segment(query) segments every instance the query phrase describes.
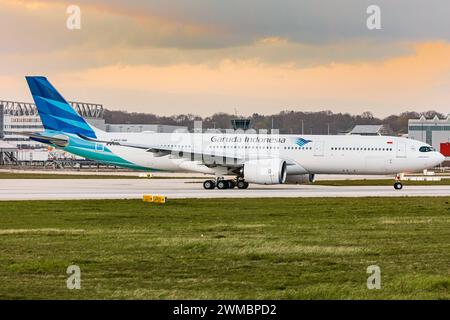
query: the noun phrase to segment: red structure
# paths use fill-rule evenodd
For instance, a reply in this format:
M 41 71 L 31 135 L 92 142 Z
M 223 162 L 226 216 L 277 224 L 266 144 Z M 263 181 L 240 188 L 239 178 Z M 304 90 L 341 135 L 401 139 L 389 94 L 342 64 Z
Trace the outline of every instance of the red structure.
M 440 146 L 440 154 L 441 152 L 444 156 L 449 157 L 450 157 L 450 143 L 441 143 Z

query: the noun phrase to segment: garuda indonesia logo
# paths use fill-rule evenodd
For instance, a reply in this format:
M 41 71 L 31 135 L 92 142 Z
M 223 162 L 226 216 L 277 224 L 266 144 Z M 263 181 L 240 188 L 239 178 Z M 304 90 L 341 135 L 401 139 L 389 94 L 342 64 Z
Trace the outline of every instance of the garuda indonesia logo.
M 307 140 L 303 138 L 298 138 L 298 140 L 297 138 L 295 142 L 298 146 L 302 147 L 311 142 L 313 141 L 311 140 Z

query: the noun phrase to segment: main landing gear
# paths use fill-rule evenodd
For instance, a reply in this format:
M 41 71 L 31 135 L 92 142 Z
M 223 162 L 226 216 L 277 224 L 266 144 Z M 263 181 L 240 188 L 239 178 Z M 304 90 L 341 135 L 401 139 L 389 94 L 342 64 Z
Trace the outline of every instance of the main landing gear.
M 401 175 L 400 174 L 395 177 L 394 189 L 397 190 L 401 190 L 403 187 L 403 185 L 400 180 L 401 179 Z
M 236 187 L 239 189 L 247 189 L 249 185 L 246 181 L 240 178 L 233 179 L 231 180 L 227 180 L 221 177 L 222 178 L 217 178 L 217 180 L 216 181 L 212 180 L 206 180 L 203 184 L 204 189 L 208 190 L 212 190 L 216 188 L 220 190 L 231 189 L 235 188 Z
M 249 187 L 249 183 L 244 180 L 239 180 L 238 179 L 237 184 L 238 189 L 247 189 Z
M 206 180 L 203 184 L 204 189 L 210 190 L 214 189 L 216 185 L 215 186 L 215 181 L 211 180 Z

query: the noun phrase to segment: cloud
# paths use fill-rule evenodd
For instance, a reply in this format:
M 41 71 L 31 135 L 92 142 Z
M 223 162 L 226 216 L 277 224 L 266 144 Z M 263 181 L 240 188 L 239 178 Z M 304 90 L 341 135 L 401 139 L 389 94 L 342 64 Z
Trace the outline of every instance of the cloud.
M 2 73 L 11 75 L 35 73 L 52 74 L 50 73 L 73 71 L 104 67 L 112 65 L 145 65 L 164 66 L 186 64 L 202 64 L 216 69 L 224 60 L 238 61 L 247 60 L 253 60 L 263 64 L 288 64 L 298 68 L 303 68 L 334 63 L 373 61 L 380 61 L 393 56 L 402 56 L 414 52 L 414 44 L 408 43 L 384 44 L 376 44 L 368 42 L 342 43 L 337 43 L 325 45 L 313 45 L 294 43 L 278 38 L 265 38 L 251 44 L 230 48 L 219 48 L 206 50 L 196 49 L 184 50 L 176 48 L 166 48 L 152 47 L 138 48 L 126 46 L 95 48 L 88 45 L 57 49 L 49 52 L 24 50 L 18 53 L 10 52 L 1 54 L 0 65 Z
M 94 2 L 81 3 L 82 25 L 81 30 L 71 31 L 66 28 L 66 8 L 70 2 L 62 1 L 36 1 L 31 3 L 20 1 L 7 0 L 0 4 L 0 11 L 3 18 L 0 22 L 1 30 L 10 30 L 10 32 L 1 34 L 1 39 L 9 45 L 0 47 L 0 52 L 23 52 L 25 47 L 32 51 L 44 51 L 49 52 L 66 48 L 87 47 L 94 50 L 108 48 L 126 47 L 137 48 L 153 47 L 192 48 L 221 47 L 222 37 L 227 37 L 220 28 L 213 26 L 204 26 L 197 23 L 189 23 L 162 16 L 141 12 L 133 6 L 127 7 L 127 10 L 119 10 L 111 3 L 104 5 Z
M 69 34 L 65 28 L 65 9 L 72 1 L 58 0 L 42 0 L 28 1 L 6 0 L 0 9 L 7 12 L 6 21 L 0 22 L 2 26 L 16 25 L 13 34 L 18 32 L 29 45 L 39 46 L 39 42 L 33 40 L 32 35 L 39 34 L 40 41 L 52 47 L 88 45 L 100 47 L 123 45 L 139 47 L 167 47 L 185 49 L 204 49 L 237 47 L 251 44 L 261 39 L 275 37 L 284 38 L 290 42 L 312 45 L 341 42 L 362 41 L 416 42 L 433 39 L 450 40 L 450 19 L 446 16 L 450 9 L 450 3 L 445 0 L 405 0 L 401 1 L 383 0 L 372 1 L 366 0 L 322 0 L 318 1 L 304 0 L 286 0 L 282 1 L 260 0 L 198 0 L 194 3 L 182 0 L 128 0 L 77 0 L 83 12 L 83 28 L 81 32 Z M 377 3 L 382 9 L 382 30 L 371 31 L 366 28 L 367 6 Z
M 382 59 L 411 52 L 411 43 L 439 39 L 446 40 L 450 31 L 450 21 L 443 13 L 450 3 L 434 0 L 427 2 L 441 5 L 417 10 L 418 0 L 402 1 L 378 0 L 382 8 L 383 31 L 368 31 L 365 23 L 367 6 L 370 2 L 365 0 L 319 1 L 287 0 L 279 2 L 265 0 L 229 1 L 198 0 L 194 4 L 185 1 L 169 0 L 165 1 L 143 0 L 118 1 L 82 0 L 76 1 L 82 7 L 82 30 L 70 31 L 66 29 L 66 7 L 72 1 L 58 0 L 5 0 L 0 6 L 3 17 L 0 21 L 0 30 L 10 30 L 1 34 L 0 58 L 4 61 L 15 61 L 20 55 L 24 62 L 17 65 L 36 64 L 37 57 L 42 58 L 40 64 L 47 65 L 46 60 L 52 61 L 48 69 L 101 66 L 114 63 L 137 64 L 199 63 L 214 64 L 224 59 L 255 59 L 270 63 L 293 63 L 305 66 L 321 63 Z
M 404 108 L 443 107 L 449 100 L 449 61 L 450 20 L 446 17 L 450 9 L 450 2 L 442 0 L 375 0 L 318 0 L 314 1 L 298 0 L 271 1 L 267 0 L 198 0 L 194 2 L 178 0 L 134 0 L 124 1 L 76 0 L 82 11 L 82 28 L 79 32 L 66 30 L 66 8 L 73 1 L 57 0 L 3 0 L 0 4 L 0 39 L 3 43 L 0 47 L 0 96 L 5 98 L 30 100 L 23 78 L 27 73 L 48 75 L 72 99 L 99 102 L 109 106 L 164 113 L 191 112 L 204 114 L 236 107 L 248 113 L 255 112 L 271 113 L 283 108 L 329 109 L 357 112 L 368 109 L 381 114 Z M 382 30 L 370 31 L 366 28 L 366 6 L 376 3 L 382 8 Z M 147 104 L 157 109 L 146 110 Z
M 313 110 L 331 108 L 336 111 L 359 113 L 366 110 L 371 110 L 378 115 L 386 115 L 392 112 L 395 105 L 398 110 L 435 108 L 443 112 L 450 97 L 450 81 L 448 77 L 450 70 L 450 45 L 443 43 L 424 43 L 417 46 L 414 53 L 404 57 L 387 59 L 383 61 L 355 63 L 334 63 L 327 66 L 317 66 L 306 68 L 296 68 L 289 64 L 283 65 L 262 64 L 254 60 L 244 60 L 238 61 L 224 60 L 216 69 L 203 65 L 193 65 L 185 64 L 166 66 L 142 65 L 138 66 L 118 65 L 92 69 L 85 72 L 63 74 L 55 79 L 64 83 L 72 96 L 82 93 L 84 99 L 90 96 L 96 96 L 107 105 L 117 107 L 126 106 L 130 109 L 165 114 L 177 113 L 190 111 L 204 115 L 217 111 L 229 111 L 236 106 L 240 112 L 249 114 L 253 112 L 272 113 L 282 109 Z

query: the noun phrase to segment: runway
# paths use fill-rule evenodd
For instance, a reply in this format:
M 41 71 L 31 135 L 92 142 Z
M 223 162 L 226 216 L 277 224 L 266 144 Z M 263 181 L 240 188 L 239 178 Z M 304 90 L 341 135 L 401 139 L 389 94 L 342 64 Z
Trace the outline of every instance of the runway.
M 450 196 L 450 186 L 405 186 L 403 190 L 397 191 L 391 186 L 365 186 L 361 187 L 347 186 L 343 187 L 308 185 L 280 185 L 270 186 L 252 185 L 246 190 L 233 189 L 229 190 L 204 190 L 202 186 L 202 180 L 172 179 L 48 179 L 6 179 L 0 181 L 0 200 L 63 200 L 86 199 L 140 199 L 145 194 L 164 195 L 170 199 L 183 198 L 249 198 L 290 197 L 371 197 L 376 196 L 383 197 L 406 196 Z

